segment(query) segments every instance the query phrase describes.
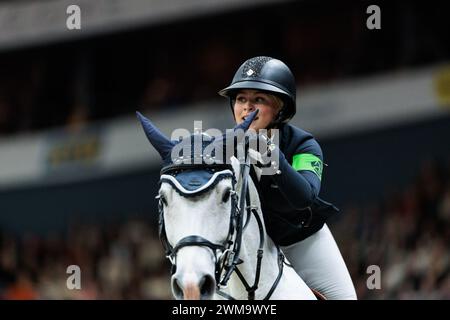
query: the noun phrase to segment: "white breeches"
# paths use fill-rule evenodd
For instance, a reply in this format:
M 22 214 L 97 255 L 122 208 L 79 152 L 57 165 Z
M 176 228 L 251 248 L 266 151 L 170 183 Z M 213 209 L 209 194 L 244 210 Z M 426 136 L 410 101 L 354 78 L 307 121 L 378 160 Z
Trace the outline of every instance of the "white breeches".
M 355 290 L 350 275 L 337 245 L 331 232 L 326 224 L 321 229 L 306 239 L 292 245 L 285 247 L 281 247 L 287 258 L 297 272 L 309 287 L 318 291 L 330 300 L 348 300 L 357 299 Z

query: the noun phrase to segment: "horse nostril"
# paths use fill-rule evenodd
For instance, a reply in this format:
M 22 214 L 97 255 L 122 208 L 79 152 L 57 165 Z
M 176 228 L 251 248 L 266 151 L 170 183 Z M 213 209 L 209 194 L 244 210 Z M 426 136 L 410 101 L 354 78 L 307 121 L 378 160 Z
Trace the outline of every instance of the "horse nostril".
M 212 276 L 208 275 L 204 275 L 200 282 L 200 292 L 202 299 L 211 299 L 211 298 L 215 291 L 215 287 L 216 285 L 215 280 Z
M 184 296 L 182 288 L 179 283 L 177 278 L 173 278 L 172 285 L 172 287 L 173 293 L 176 299 L 180 300 L 184 298 Z
M 171 285 L 173 295 L 175 299 L 180 300 L 199 300 L 197 299 L 207 300 L 212 299 L 215 292 L 216 283 L 214 278 L 210 275 L 204 275 L 200 278 L 192 279 L 188 279 L 191 277 L 179 277 L 175 276 L 172 276 Z

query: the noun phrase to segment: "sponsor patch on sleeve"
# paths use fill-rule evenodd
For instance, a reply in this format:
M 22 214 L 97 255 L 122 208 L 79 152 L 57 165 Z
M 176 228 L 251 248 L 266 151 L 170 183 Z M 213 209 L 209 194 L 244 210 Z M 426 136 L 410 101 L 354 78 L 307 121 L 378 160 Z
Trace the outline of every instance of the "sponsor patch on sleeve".
M 314 172 L 318 177 L 321 181 L 323 167 L 323 163 L 321 159 L 316 156 L 312 154 L 296 154 L 298 155 L 294 155 L 293 160 L 292 167 L 297 171 L 305 170 Z

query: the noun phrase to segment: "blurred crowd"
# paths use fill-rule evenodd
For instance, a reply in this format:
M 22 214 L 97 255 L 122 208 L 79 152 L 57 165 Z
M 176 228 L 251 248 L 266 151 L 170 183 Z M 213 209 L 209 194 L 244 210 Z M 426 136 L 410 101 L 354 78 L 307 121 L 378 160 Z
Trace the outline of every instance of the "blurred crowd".
M 105 225 L 81 225 L 73 228 L 65 235 L 14 237 L 5 233 L 0 233 L 0 299 L 157 299 L 170 299 L 169 270 L 157 233 L 149 222 L 138 219 L 132 219 L 121 224 Z M 80 290 L 68 288 L 77 284 L 74 271 L 66 269 L 73 264 L 80 267 Z
M 391 193 L 382 202 L 363 206 L 350 206 L 343 210 L 343 219 L 335 224 L 332 228 L 348 265 L 360 299 L 450 299 L 450 161 L 447 166 L 430 161 L 425 163 L 415 182 L 398 192 Z M 367 268 L 372 265 L 379 267 L 381 278 L 381 289 L 368 290 L 367 282 L 373 284 L 373 279 L 368 279 L 374 272 Z
M 368 1 L 341 1 L 318 6 L 314 1 L 291 2 L 239 10 L 211 16 L 206 16 L 129 31 L 99 36 L 95 38 L 0 53 L 0 136 L 60 126 L 75 130 L 89 121 L 130 114 L 138 107 L 147 111 L 177 110 L 177 106 L 218 99 L 217 91 L 228 85 L 237 67 L 247 58 L 258 55 L 268 55 L 282 59 L 290 66 L 300 87 L 357 76 L 363 76 L 446 61 L 450 60 L 450 46 L 447 40 L 450 20 L 446 18 L 445 2 L 428 1 L 425 7 L 418 1 L 396 1 L 382 3 L 382 30 L 368 30 L 366 25 Z
M 427 162 L 416 180 L 398 193 L 391 194 L 383 201 L 372 205 L 352 206 L 343 209 L 342 219 L 330 225 L 349 268 L 359 299 L 450 299 L 450 164 L 442 167 L 432 162 Z M 141 219 L 131 219 L 124 222 L 111 225 L 86 225 L 72 226 L 67 234 L 44 237 L 30 236 L 14 237 L 5 233 L 0 233 L 0 297 L 4 299 L 171 299 L 169 265 L 163 254 L 163 248 L 157 236 L 156 227 L 149 222 Z M 66 272 L 69 265 L 79 265 L 81 270 L 81 290 L 69 290 L 65 284 L 69 276 Z M 367 282 L 373 271 L 367 272 L 370 265 L 379 266 L 381 283 L 380 289 L 368 289 Z

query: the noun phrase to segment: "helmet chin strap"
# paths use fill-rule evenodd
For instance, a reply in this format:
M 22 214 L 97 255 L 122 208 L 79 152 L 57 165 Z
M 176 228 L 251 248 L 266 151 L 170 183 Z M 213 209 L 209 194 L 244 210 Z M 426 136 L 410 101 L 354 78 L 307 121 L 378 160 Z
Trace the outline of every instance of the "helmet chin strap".
M 234 118 L 234 108 L 235 100 L 237 99 L 233 98 L 229 98 L 229 101 L 233 116 Z
M 282 125 L 283 121 L 284 109 L 283 107 L 278 113 L 277 115 L 267 127 L 266 129 L 268 130 L 278 128 L 281 123 Z

